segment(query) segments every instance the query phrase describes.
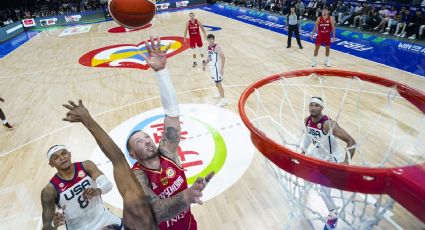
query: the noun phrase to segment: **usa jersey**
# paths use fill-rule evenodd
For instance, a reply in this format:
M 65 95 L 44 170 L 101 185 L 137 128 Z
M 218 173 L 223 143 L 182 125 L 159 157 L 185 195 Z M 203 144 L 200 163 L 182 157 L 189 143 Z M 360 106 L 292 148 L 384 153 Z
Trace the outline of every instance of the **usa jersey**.
M 194 19 L 193 23 L 192 20 L 189 20 L 188 26 L 189 34 L 190 37 L 196 36 L 200 36 L 199 24 L 197 20 L 198 19 Z
M 320 34 L 327 35 L 325 34 L 330 34 L 332 30 L 331 17 L 329 16 L 326 18 L 325 18 L 322 16 L 321 15 L 319 19 L 318 30 L 318 35 Z
M 55 202 L 60 207 L 66 206 L 64 212 L 66 226 L 68 230 L 78 229 L 85 230 L 92 230 L 101 229 L 107 226 L 121 226 L 121 219 L 109 212 L 104 207 L 100 196 L 96 196 L 88 200 L 84 200 L 82 195 L 84 190 L 90 187 L 93 188 L 97 188 L 96 182 L 92 179 L 84 168 L 82 162 L 76 162 L 70 167 L 74 167 L 74 177 L 70 180 L 61 179 L 57 174 L 49 181 L 54 187 L 56 189 L 57 195 Z
M 314 123 L 311 116 L 308 117 L 306 121 L 306 134 L 308 137 L 311 144 L 313 144 L 313 149 L 308 153 L 313 156 L 321 159 L 326 161 L 335 162 L 341 162 L 341 150 L 338 146 L 337 141 L 334 136 L 326 133 L 323 130 L 324 123 L 330 120 L 328 116 L 324 115 L 317 123 Z
M 149 181 L 150 187 L 156 195 L 158 195 L 161 199 L 168 198 L 183 191 L 188 187 L 185 174 L 183 168 L 179 167 L 176 163 L 169 159 L 161 155 L 160 156 L 160 170 L 155 170 L 149 169 L 136 162 L 131 169 L 136 170 L 142 170 L 145 174 Z M 189 208 L 178 215 L 174 217 L 169 220 L 161 222 L 159 226 L 161 230 L 192 230 L 196 229 L 196 222 Z
M 222 77 L 220 73 L 221 64 L 221 60 L 219 55 L 217 51 L 216 50 L 217 44 L 215 44 L 211 46 L 208 46 L 208 54 L 210 69 L 210 74 L 212 79 L 216 82 L 220 82 L 222 79 Z

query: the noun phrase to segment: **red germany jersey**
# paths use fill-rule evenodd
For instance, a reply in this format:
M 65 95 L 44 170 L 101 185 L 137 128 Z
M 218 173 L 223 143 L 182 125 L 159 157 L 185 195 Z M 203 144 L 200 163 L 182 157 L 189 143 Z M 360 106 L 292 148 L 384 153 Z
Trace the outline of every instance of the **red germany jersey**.
M 196 18 L 192 23 L 192 20 L 189 20 L 188 26 L 189 34 L 190 37 L 196 36 L 200 36 L 199 24 L 197 20 Z
M 331 17 L 329 16 L 325 18 L 322 16 L 320 16 L 318 27 L 318 34 L 330 34 L 332 30 Z
M 160 156 L 160 170 L 155 170 L 149 169 L 136 162 L 133 166 L 131 170 L 142 170 L 146 175 L 149 181 L 150 187 L 156 195 L 158 195 L 161 199 L 168 198 L 183 191 L 188 187 L 185 174 L 183 168 L 179 167 L 176 163 L 169 159 L 161 155 Z M 189 208 L 178 215 L 174 217 L 169 220 L 161 222 L 159 226 L 161 230 L 192 230 L 196 229 L 196 222 Z

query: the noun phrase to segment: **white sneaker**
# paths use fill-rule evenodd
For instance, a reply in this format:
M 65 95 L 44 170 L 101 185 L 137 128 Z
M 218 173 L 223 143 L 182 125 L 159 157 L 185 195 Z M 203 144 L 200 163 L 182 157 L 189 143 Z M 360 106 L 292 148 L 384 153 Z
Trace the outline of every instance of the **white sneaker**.
M 407 38 L 410 39 L 412 39 L 410 40 L 416 39 L 416 35 L 415 34 Z
M 317 64 L 317 62 L 316 61 L 312 61 L 311 66 L 311 67 L 315 67 Z
M 381 34 L 385 35 L 388 35 L 390 33 L 387 31 Z
M 222 107 L 226 106 L 228 104 L 226 99 L 224 98 L 220 100 L 217 104 L 217 106 Z
M 335 211 L 330 211 L 326 219 L 326 221 L 324 229 L 327 230 L 332 230 L 336 229 L 338 220 L 338 213 Z
M 328 59 L 326 62 L 325 60 L 325 64 L 327 67 L 331 67 L 330 61 Z
M 220 94 L 217 94 L 212 97 L 215 99 L 220 99 L 221 98 Z
M 400 34 L 394 34 L 394 36 L 399 37 L 402 35 Z
M 400 36 L 403 38 L 407 37 L 406 36 L 406 33 L 404 33 Z

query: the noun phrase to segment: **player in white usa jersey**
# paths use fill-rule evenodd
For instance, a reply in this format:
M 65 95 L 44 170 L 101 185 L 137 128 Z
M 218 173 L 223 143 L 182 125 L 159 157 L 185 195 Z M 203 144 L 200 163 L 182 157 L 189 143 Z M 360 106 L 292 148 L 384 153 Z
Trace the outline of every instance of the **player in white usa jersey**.
M 224 90 L 221 82 L 223 77 L 224 71 L 225 57 L 223 52 L 221 48 L 222 47 L 215 43 L 215 38 L 213 34 L 209 34 L 207 37 L 208 43 L 209 41 L 208 52 L 208 56 L 205 62 L 204 61 L 203 69 L 205 72 L 205 68 L 209 63 L 210 67 L 210 75 L 216 84 L 216 86 L 219 92 L 219 95 L 215 96 L 216 99 L 220 99 L 219 103 L 217 105 L 221 107 L 227 105 L 227 100 L 225 99 Z
M 110 229 L 122 229 L 123 225 L 121 219 L 114 215 L 104 208 L 100 195 L 109 192 L 112 188 L 112 184 L 96 166 L 93 162 L 89 161 L 71 163 L 71 153 L 62 145 L 55 145 L 48 151 L 47 158 L 51 166 L 56 168 L 59 171 L 52 178 L 49 183 L 43 190 L 41 194 L 41 198 L 43 210 L 42 216 L 43 220 L 43 229 L 55 229 L 60 225 L 65 224 L 68 230 L 76 229 L 87 230 L 94 230 L 107 228 Z M 59 212 L 55 212 L 55 206 L 63 209 L 63 213 Z
M 348 164 L 348 157 L 352 158 L 355 151 L 355 140 L 343 129 L 339 126 L 337 122 L 332 120 L 328 116 L 321 114 L 324 106 L 323 101 L 320 97 L 312 97 L 309 104 L 310 115 L 304 121 L 306 128 L 306 133 L 302 142 L 301 147 L 303 155 L 307 153 L 312 156 L 327 161 L 337 163 L 342 162 L 342 157 L 344 157 L 344 163 Z M 324 229 L 335 229 L 337 224 L 338 216 L 335 205 L 331 196 L 331 189 L 322 185 L 319 194 L 324 201 L 329 211 L 326 223 Z M 335 136 L 347 143 L 347 149 L 346 153 L 339 148 Z M 308 151 L 311 144 L 313 144 L 311 151 Z

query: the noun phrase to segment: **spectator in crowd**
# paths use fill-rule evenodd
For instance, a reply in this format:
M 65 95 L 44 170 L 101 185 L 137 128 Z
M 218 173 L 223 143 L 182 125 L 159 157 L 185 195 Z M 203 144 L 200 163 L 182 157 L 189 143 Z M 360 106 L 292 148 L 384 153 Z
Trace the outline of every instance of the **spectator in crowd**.
M 349 23 L 349 19 L 353 18 L 354 14 L 354 10 L 355 10 L 354 6 L 350 5 L 352 4 L 347 4 L 347 5 L 344 12 L 342 17 L 340 21 L 339 20 L 339 25 L 348 25 Z
M 372 10 L 369 21 L 368 20 L 367 27 L 370 28 L 374 28 L 374 27 L 378 26 L 382 19 L 381 19 L 379 14 L 376 10 Z
M 395 11 L 395 6 L 392 6 L 391 10 L 384 11 L 385 14 L 384 17 L 378 26 L 373 29 L 376 30 L 380 29 L 379 33 L 380 32 L 381 33 L 383 32 L 385 27 L 389 21 L 390 19 L 394 19 L 397 13 L 396 9 Z
M 346 6 L 342 1 L 339 1 L 337 4 L 336 9 L 332 14 L 339 26 L 340 24 L 340 22 L 344 14 L 344 11 L 345 13 L 347 7 Z
M 384 35 L 388 35 L 389 34 L 396 29 L 396 27 L 402 16 L 403 15 L 405 14 L 406 8 L 404 7 L 403 6 L 398 14 L 397 14 L 397 10 L 396 12 L 394 5 L 393 7 L 394 11 L 396 14 L 394 17 L 395 18 L 391 18 L 388 20 L 387 27 L 383 33 Z
M 366 3 L 364 3 L 362 9 L 360 10 L 360 14 L 356 15 L 353 20 L 353 23 L 349 26 L 353 28 L 356 27 L 356 22 L 358 22 L 358 29 L 362 30 L 364 25 L 365 26 L 368 21 L 370 16 L 369 16 L 371 11 L 371 7 Z
M 298 0 L 296 4 L 295 5 L 296 14 L 299 15 L 300 18 L 302 19 L 305 12 L 305 4 L 300 0 Z
M 409 10 L 406 10 L 404 14 L 400 16 L 400 19 L 398 23 L 397 22 L 396 30 L 394 34 L 395 36 L 400 37 L 405 37 L 406 35 L 406 31 L 405 33 L 406 26 L 410 23 L 412 16 Z M 401 32 L 400 30 L 401 28 Z
M 424 18 L 421 10 L 417 10 L 415 16 L 413 16 L 410 22 L 407 26 L 406 31 L 407 29 L 406 37 L 407 35 L 408 39 L 417 39 L 415 38 L 419 37 L 419 30 L 421 26 L 425 24 Z
M 314 19 L 315 17 L 317 6 L 317 2 L 316 0 L 312 0 L 308 3 L 307 8 L 307 18 L 310 19 Z

